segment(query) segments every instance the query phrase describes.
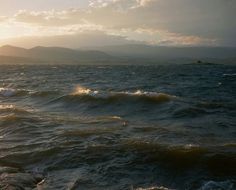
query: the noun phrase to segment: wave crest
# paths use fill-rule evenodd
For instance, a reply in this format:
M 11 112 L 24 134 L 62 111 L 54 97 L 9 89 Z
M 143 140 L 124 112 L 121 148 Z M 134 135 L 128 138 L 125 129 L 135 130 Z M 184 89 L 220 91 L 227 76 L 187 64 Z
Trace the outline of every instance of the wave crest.
M 210 190 L 214 189 L 225 190 L 233 190 L 234 188 L 235 187 L 233 182 L 229 180 L 225 181 L 218 182 L 214 181 L 209 181 L 204 184 L 199 190 Z
M 25 90 L 18 89 L 8 88 L 2 88 L 4 87 L 0 88 L 0 96 L 6 97 L 10 97 L 19 95 L 23 95 L 29 93 Z
M 59 98 L 67 101 L 67 100 L 87 102 L 93 101 L 102 101 L 103 103 L 120 102 L 135 101 L 139 102 L 146 101 L 158 103 L 167 102 L 175 99 L 178 97 L 164 93 L 150 92 L 138 90 L 133 92 L 126 91 L 116 92 L 108 92 L 104 91 L 92 90 L 88 88 L 85 88 L 81 86 L 78 86 L 73 93 L 64 96 Z
M 79 85 L 80 86 L 77 86 L 72 94 L 73 95 L 93 95 L 98 93 L 98 91 L 92 91 L 91 89 L 83 87 Z

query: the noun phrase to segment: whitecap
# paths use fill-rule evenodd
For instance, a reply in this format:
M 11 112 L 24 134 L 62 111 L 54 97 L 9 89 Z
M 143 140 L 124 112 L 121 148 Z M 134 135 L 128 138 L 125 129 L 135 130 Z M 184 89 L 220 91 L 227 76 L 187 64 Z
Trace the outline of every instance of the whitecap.
M 218 182 L 214 181 L 209 181 L 204 184 L 199 190 L 211 190 L 215 189 L 220 190 L 233 190 L 235 188 L 233 183 L 229 180 L 227 180 L 225 181 Z
M 226 73 L 224 74 L 222 75 L 224 76 L 236 76 L 236 73 Z
M 74 95 L 94 95 L 100 93 L 98 91 L 94 91 L 88 88 L 86 88 L 82 86 L 78 85 L 75 89 L 73 93 L 71 94 Z
M 17 92 L 17 90 L 10 88 L 0 88 L 0 95 L 5 96 L 3 97 L 7 97 L 14 96 Z
M 11 109 L 15 108 L 14 107 L 13 105 L 0 105 L 0 110 Z
M 30 90 L 22 89 L 17 89 L 6 87 L 1 87 L 0 90 L 0 96 L 9 97 L 20 95 L 25 95 L 31 92 Z
M 172 189 L 171 189 L 161 186 L 158 187 L 158 186 L 154 187 L 142 188 L 137 188 L 134 190 L 174 190 Z M 133 188 L 130 189 L 133 190 Z

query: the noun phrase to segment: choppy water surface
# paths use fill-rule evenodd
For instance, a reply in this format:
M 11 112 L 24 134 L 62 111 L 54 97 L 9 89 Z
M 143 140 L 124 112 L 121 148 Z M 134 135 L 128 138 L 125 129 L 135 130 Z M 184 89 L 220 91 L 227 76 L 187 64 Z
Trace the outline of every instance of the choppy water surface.
M 236 66 L 222 65 L 170 65 L 166 66 L 0 66 L 0 160 L 1 188 L 14 187 L 23 188 L 37 185 L 38 189 L 137 189 L 159 188 L 174 189 L 236 189 L 236 183 L 236 84 Z

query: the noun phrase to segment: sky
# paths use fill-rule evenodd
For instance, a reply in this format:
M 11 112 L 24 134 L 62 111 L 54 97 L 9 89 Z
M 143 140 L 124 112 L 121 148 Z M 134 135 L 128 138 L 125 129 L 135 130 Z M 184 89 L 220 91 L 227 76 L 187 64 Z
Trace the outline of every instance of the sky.
M 236 1 L 234 0 L 6 0 L 0 0 L 0 45 L 10 44 L 25 47 L 31 47 L 39 45 L 50 46 L 61 46 L 75 48 L 113 45 L 132 44 L 142 44 L 168 46 L 236 46 L 236 40 L 235 36 L 236 26 Z

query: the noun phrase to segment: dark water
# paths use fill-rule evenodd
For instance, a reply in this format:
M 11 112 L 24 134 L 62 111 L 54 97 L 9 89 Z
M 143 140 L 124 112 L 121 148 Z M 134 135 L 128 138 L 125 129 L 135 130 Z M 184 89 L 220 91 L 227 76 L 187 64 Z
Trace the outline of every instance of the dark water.
M 174 189 L 236 189 L 236 66 L 222 65 L 170 65 L 166 66 L 0 66 L 0 170 L 5 167 L 15 168 L 14 174 L 11 179 L 12 184 L 21 188 L 25 188 L 28 178 L 24 183 L 15 177 L 17 173 L 38 174 L 42 175 L 38 189 L 112 189 L 147 189 L 152 187 Z M 6 188 L 9 179 L 5 179 L 2 189 Z M 34 184 L 38 183 L 37 179 Z

